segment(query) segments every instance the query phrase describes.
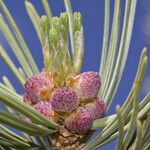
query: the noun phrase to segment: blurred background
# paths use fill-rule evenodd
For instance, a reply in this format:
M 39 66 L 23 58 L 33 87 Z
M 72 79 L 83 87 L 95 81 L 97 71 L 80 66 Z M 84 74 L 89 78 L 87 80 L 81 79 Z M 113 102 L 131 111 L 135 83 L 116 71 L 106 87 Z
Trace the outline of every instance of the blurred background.
M 143 47 L 148 47 L 148 56 L 150 56 L 150 10 L 149 8 L 150 4 L 150 0 L 137 0 L 137 4 L 135 20 L 133 29 L 132 40 L 131 39 L 130 49 L 126 65 L 121 83 L 118 90 L 108 114 L 112 114 L 115 113 L 115 107 L 117 104 L 122 105 L 128 94 L 133 83 L 137 68 L 140 56 L 141 51 Z M 99 66 L 101 53 L 103 32 L 104 12 L 104 4 L 105 0 L 71 0 L 73 11 L 78 11 L 82 13 L 83 18 L 85 41 L 85 53 L 84 55 L 82 71 L 99 71 Z M 26 41 L 41 71 L 43 67 L 43 61 L 41 45 L 40 44 L 35 31 L 31 22 L 27 14 L 24 4 L 24 0 L 4 0 L 5 3 L 11 13 Z M 17 81 L 0 57 L 0 76 L 5 75 L 11 80 L 14 86 L 18 89 L 18 93 L 23 93 L 23 89 L 20 86 Z M 50 5 L 54 16 L 59 16 L 61 12 L 65 11 L 64 5 L 62 0 L 49 0 Z M 10 56 L 17 66 L 19 67 L 18 61 L 16 59 L 7 42 L 4 38 L 0 32 L 0 42 L 5 48 Z M 141 94 L 141 99 L 150 89 L 150 70 L 148 66 L 146 77 L 143 88 Z M 40 15 L 44 15 L 44 11 L 40 0 L 30 0 L 34 5 L 38 11 Z M 115 149 L 115 141 L 100 149 L 104 150 Z M 113 6 L 114 0 L 111 0 L 111 20 L 113 15 Z M 123 1 L 122 8 L 122 18 L 124 12 L 125 0 L 121 0 Z

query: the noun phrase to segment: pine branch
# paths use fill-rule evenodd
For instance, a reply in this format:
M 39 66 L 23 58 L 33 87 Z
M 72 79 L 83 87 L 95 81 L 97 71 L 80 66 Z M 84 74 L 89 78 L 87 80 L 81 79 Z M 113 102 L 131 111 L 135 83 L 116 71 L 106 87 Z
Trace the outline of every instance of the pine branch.
M 65 7 L 66 9 L 67 14 L 68 12 L 69 22 L 69 30 L 70 38 L 71 46 L 72 54 L 74 54 L 74 43 L 73 36 L 74 38 L 73 31 L 73 20 L 72 11 L 71 4 L 70 0 L 64 0 Z
M 45 117 L 41 114 L 37 112 L 31 107 L 22 102 L 22 98 L 20 96 L 13 92 L 12 91 L 9 93 L 4 89 L 3 88 L 3 87 L 0 83 L 0 101 L 7 106 L 9 106 L 11 108 L 16 110 L 27 117 L 29 117 L 31 120 L 35 121 L 35 122 L 40 124 L 51 128 L 56 129 L 59 127 L 57 124 L 52 121 L 51 121 Z
M 47 0 L 42 0 L 42 3 L 46 14 L 48 18 L 52 18 L 52 12 Z
M 21 50 L 20 46 L 18 45 L 17 41 L 13 35 L 13 34 L 4 20 L 4 19 L 1 15 L 0 17 L 0 29 L 3 33 L 3 34 L 9 43 L 12 49 L 20 64 L 24 70 L 27 76 L 31 76 L 33 73 L 29 65 L 27 60 Z
M 104 8 L 105 10 L 104 15 L 105 13 L 104 18 L 104 27 L 103 40 L 101 57 L 100 66 L 99 72 L 102 78 L 104 77 L 104 71 L 106 66 L 107 54 L 108 48 L 109 34 L 109 30 L 110 14 L 110 2 L 109 0 L 105 0 L 105 8 Z
M 115 132 L 116 132 L 118 123 L 117 122 L 117 118 L 115 117 L 103 130 L 102 132 L 91 141 L 83 147 L 83 150 L 87 150 L 97 146 L 106 139 L 112 134 Z M 138 69 L 137 74 L 135 80 L 135 81 L 139 81 L 135 83 L 134 83 L 132 88 L 131 91 L 135 91 L 134 90 L 134 86 L 138 84 L 138 90 L 137 92 L 139 93 L 141 89 L 143 83 L 143 79 L 146 71 L 147 65 L 147 56 L 145 56 L 146 52 L 145 54 L 145 50 L 143 50 L 144 52 L 142 52 L 141 57 L 141 58 Z M 122 112 L 123 118 L 127 119 L 126 114 L 130 113 L 130 112 L 132 109 L 132 101 L 133 97 L 132 92 L 131 93 L 130 91 L 129 96 L 122 107 Z M 149 108 L 149 106 L 146 107 Z M 137 94 L 136 96 L 138 96 Z M 135 115 L 134 116 L 135 118 Z M 126 120 L 125 121 L 126 123 Z
M 35 63 L 33 58 L 28 47 L 27 46 L 27 45 L 16 24 L 12 17 L 7 8 L 3 2 L 3 0 L 0 0 L 0 7 L 3 11 L 7 18 L 7 20 L 8 20 L 15 35 L 20 45 L 23 50 L 24 53 L 30 64 L 30 65 L 29 69 L 31 67 L 33 69 L 34 73 L 38 73 L 39 71 L 36 64 Z
M 25 1 L 25 4 L 27 12 L 32 22 L 32 24 L 33 24 L 37 34 L 41 44 L 42 45 L 43 45 L 42 41 L 43 42 L 41 34 L 42 34 L 41 28 L 40 25 L 40 17 L 37 12 L 33 5 L 29 2 L 27 1 Z
M 91 129 L 92 130 L 82 135 L 74 133 L 68 129 L 65 123 L 66 119 L 70 114 L 65 115 L 52 109 L 58 119 L 56 123 L 53 118 L 47 117 L 35 110 L 32 105 L 25 104 L 22 96 L 16 93 L 17 91 L 6 76 L 2 77 L 4 84 L 0 83 L 0 102 L 6 107 L 7 112 L 0 110 L 0 149 L 4 150 L 17 149 L 21 149 L 44 150 L 52 148 L 60 149 L 63 148 L 78 148 L 82 150 L 93 150 L 97 149 L 113 140 L 118 138 L 116 149 L 120 150 L 125 149 L 149 149 L 150 145 L 150 130 L 149 132 L 150 118 L 150 92 L 140 101 L 139 95 L 142 87 L 148 62 L 147 50 L 145 47 L 142 51 L 138 68 L 133 85 L 125 101 L 121 108 L 117 105 L 115 114 L 98 119 L 93 121 Z M 51 9 L 47 0 L 42 0 L 42 4 L 47 15 L 40 17 L 36 9 L 29 1 L 25 1 L 26 10 L 31 20 L 42 46 L 45 66 L 42 73 L 44 72 L 47 79 L 53 83 L 52 91 L 56 88 L 65 86 L 69 88 L 71 83 L 73 89 L 78 79 L 73 79 L 80 74 L 84 52 L 84 39 L 82 19 L 81 14 L 77 12 L 73 14 L 70 0 L 64 0 L 66 11 L 65 13 L 61 13 L 60 17 L 52 17 Z M 117 91 L 125 66 L 129 49 L 133 26 L 137 0 L 126 0 L 123 22 L 123 27 L 121 27 L 121 12 L 122 0 L 114 0 L 114 8 L 112 25 L 110 34 L 109 36 L 110 24 L 110 0 L 105 0 L 105 8 L 104 27 L 102 53 L 99 73 L 102 78 L 102 86 L 98 96 L 103 99 L 106 103 L 108 110 Z M 10 26 L 8 26 L 2 15 L 0 15 L 0 28 L 2 32 L 12 49 L 21 66 L 18 69 L 9 56 L 4 48 L 0 44 L 0 55 L 6 63 L 19 82 L 23 86 L 28 77 L 39 72 L 39 71 L 24 39 L 10 13 L 2 0 L 0 0 L 0 6 Z M 103 130 L 95 137 L 91 141 L 87 142 L 97 128 Z M 8 128 L 10 127 L 14 128 L 22 132 L 23 137 L 12 131 Z M 70 33 L 70 39 L 72 54 L 71 56 L 68 49 L 69 35 Z M 80 107 L 85 109 L 87 105 L 81 103 Z M 73 118 L 76 113 L 75 109 L 71 114 Z

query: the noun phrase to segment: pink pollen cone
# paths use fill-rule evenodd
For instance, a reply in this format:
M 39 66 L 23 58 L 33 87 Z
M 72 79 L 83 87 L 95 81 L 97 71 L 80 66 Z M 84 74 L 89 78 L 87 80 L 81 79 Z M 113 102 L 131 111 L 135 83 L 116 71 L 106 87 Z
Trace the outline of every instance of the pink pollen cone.
M 62 88 L 58 88 L 52 92 L 52 95 L 50 100 L 52 105 L 53 110 L 57 112 L 62 112 L 67 113 L 71 112 L 76 109 L 79 105 L 79 100 L 77 95 L 71 88 L 63 87 Z
M 101 84 L 101 81 L 98 73 L 96 72 L 88 71 L 90 72 L 85 72 L 78 75 L 74 78 L 74 82 L 72 86 L 71 84 L 71 86 L 76 92 L 79 97 L 80 97 L 81 101 L 82 102 L 86 101 L 88 99 L 92 99 L 96 97 L 100 88 Z
M 96 97 L 93 102 L 89 103 L 90 104 L 85 105 L 85 109 L 89 112 L 91 116 L 93 121 L 96 119 L 97 119 L 101 118 L 105 116 L 106 108 L 104 101 L 100 99 L 97 97 Z
M 72 114 L 67 118 L 66 119 L 64 123 L 66 127 L 70 132 L 75 133 L 82 134 L 89 130 L 90 129 L 92 125 L 92 119 L 90 114 L 85 108 L 81 107 L 79 107 L 76 112 Z
M 47 101 L 41 101 L 39 102 L 33 106 L 35 109 L 36 110 L 42 114 L 47 117 L 53 118 L 54 116 L 54 112 L 51 106 L 51 103 Z
M 24 101 L 25 103 L 34 104 L 35 104 L 40 101 L 44 99 L 40 96 L 40 90 L 47 88 L 49 89 L 52 88 L 52 84 L 51 81 L 44 76 L 44 73 L 41 73 L 39 74 L 34 75 L 27 79 L 26 83 L 25 81 L 24 89 L 25 93 L 24 91 L 24 97 L 23 95 Z

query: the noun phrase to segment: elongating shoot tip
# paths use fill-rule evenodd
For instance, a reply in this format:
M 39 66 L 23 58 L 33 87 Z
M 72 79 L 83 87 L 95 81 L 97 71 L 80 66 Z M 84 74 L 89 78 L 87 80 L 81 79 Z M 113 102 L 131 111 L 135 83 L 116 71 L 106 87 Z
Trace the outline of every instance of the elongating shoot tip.
M 3 81 L 4 80 L 7 78 L 4 74 L 2 77 Z
M 25 5 L 30 5 L 30 2 L 27 0 L 25 0 Z
M 118 104 L 116 107 L 116 112 L 119 113 L 120 113 L 120 106 Z
M 141 129 L 142 125 L 141 121 L 137 119 L 136 121 L 137 127 L 140 127 Z
M 146 64 L 147 64 L 148 60 L 148 56 L 145 56 L 143 60 L 143 63 Z

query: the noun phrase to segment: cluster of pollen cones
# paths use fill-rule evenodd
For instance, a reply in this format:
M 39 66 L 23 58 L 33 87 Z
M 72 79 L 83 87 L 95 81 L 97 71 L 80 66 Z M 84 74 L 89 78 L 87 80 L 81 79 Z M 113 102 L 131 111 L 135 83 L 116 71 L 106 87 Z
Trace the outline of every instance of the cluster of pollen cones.
M 30 105 L 37 111 L 41 113 L 48 118 L 56 122 L 60 123 L 60 125 L 64 127 L 64 130 L 66 130 L 72 134 L 81 135 L 85 134 L 91 127 L 94 120 L 104 117 L 106 109 L 105 103 L 100 99 L 97 96 L 99 90 L 101 85 L 101 81 L 98 73 L 90 71 L 86 72 L 76 75 L 69 76 L 66 80 L 63 86 L 56 86 L 52 78 L 46 74 L 43 70 L 40 74 L 33 75 L 32 77 L 28 78 L 24 86 L 24 102 Z

